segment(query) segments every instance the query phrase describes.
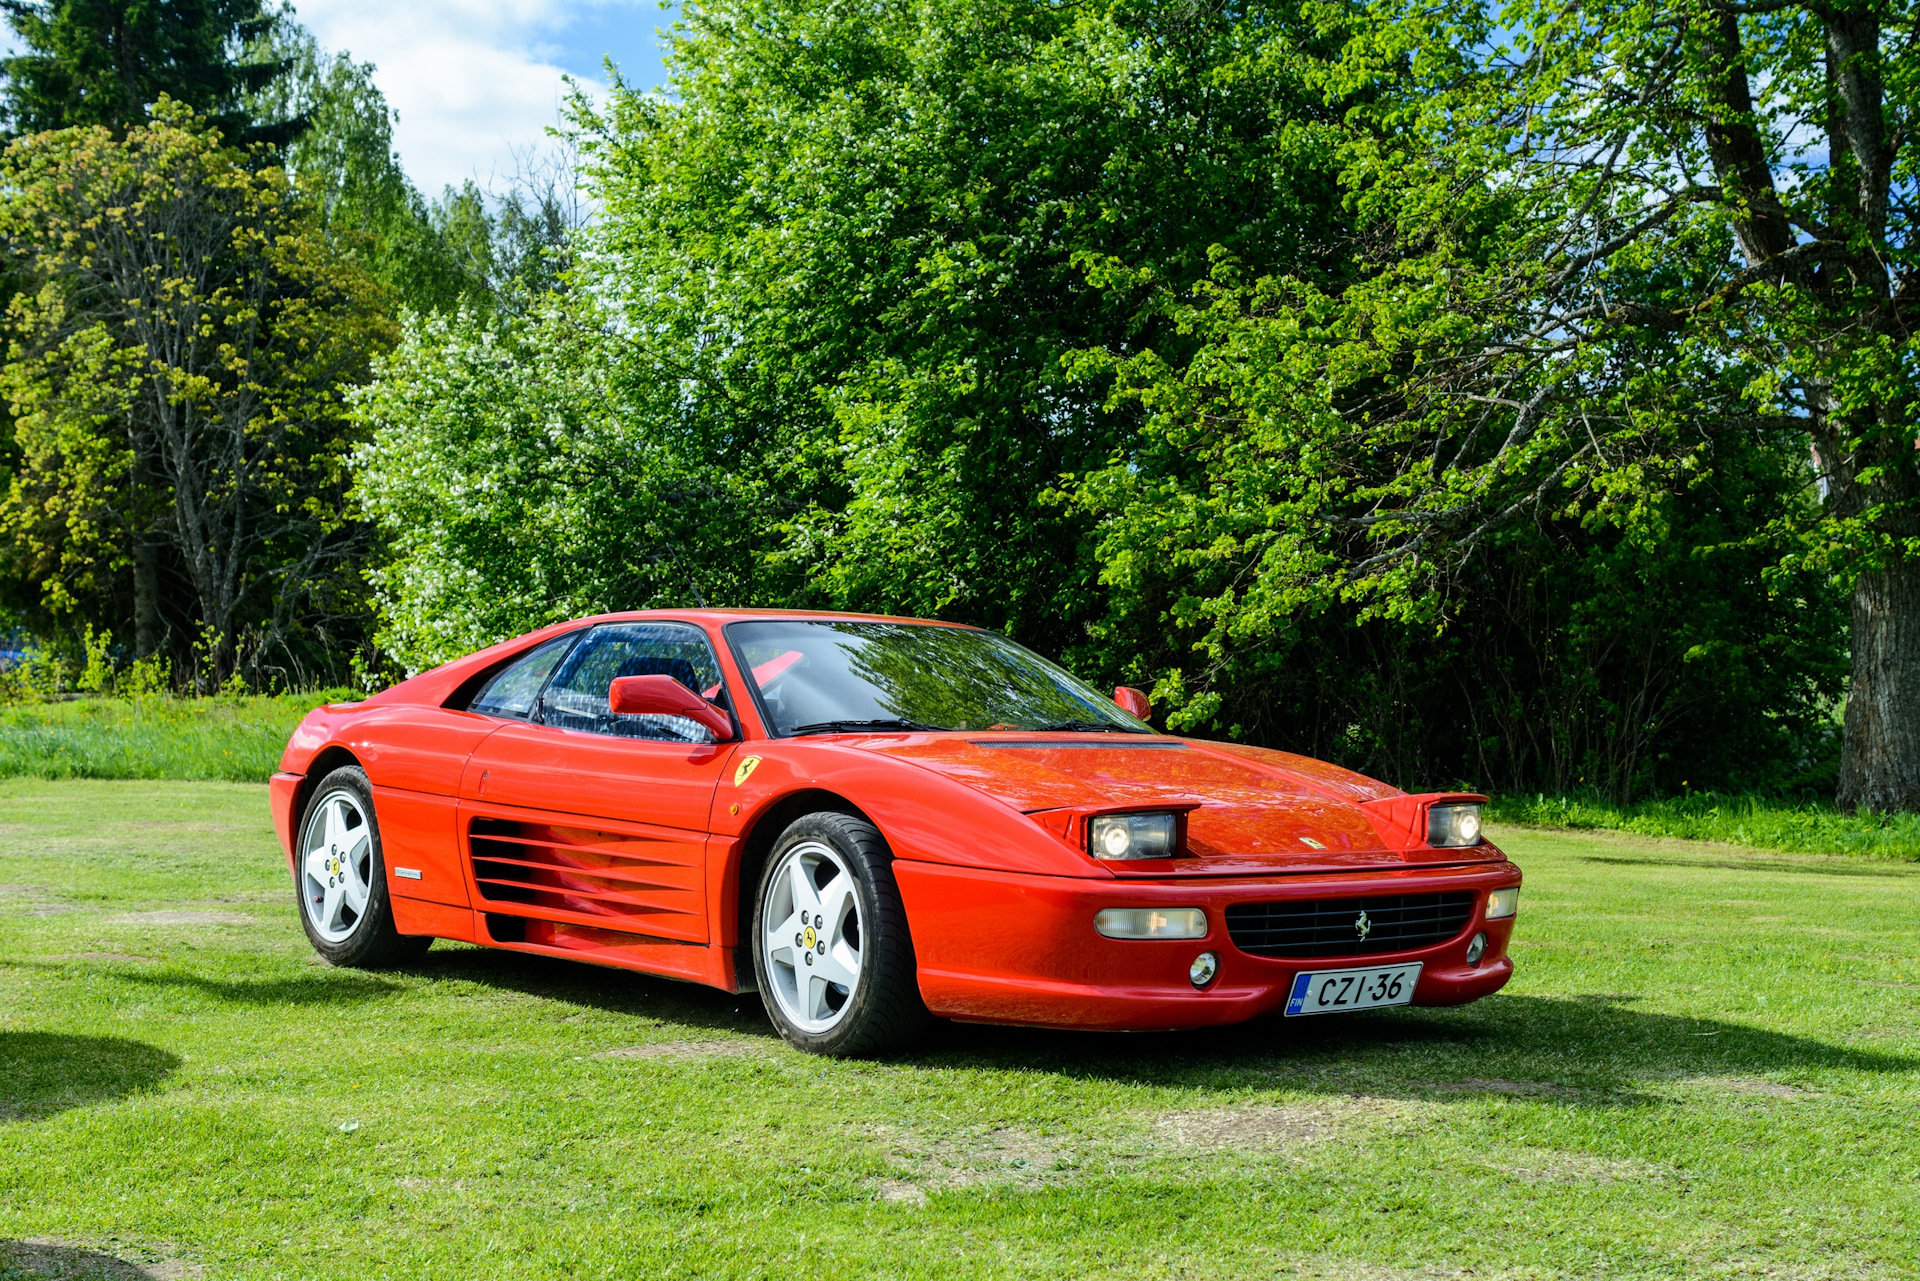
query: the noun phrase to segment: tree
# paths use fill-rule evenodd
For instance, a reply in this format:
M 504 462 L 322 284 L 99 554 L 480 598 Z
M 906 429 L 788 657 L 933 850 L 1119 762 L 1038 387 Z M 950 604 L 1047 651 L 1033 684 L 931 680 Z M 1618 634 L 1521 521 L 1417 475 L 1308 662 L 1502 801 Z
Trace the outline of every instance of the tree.
M 1342 184 L 1359 219 L 1353 283 L 1331 290 L 1305 279 L 1239 273 L 1224 259 L 1213 284 L 1171 305 L 1207 340 L 1194 361 L 1124 354 L 1122 377 L 1168 431 L 1257 466 L 1237 472 L 1253 521 L 1235 534 L 1272 588 L 1267 610 L 1345 598 L 1393 616 L 1444 619 L 1452 576 L 1510 521 L 1586 511 L 1629 524 L 1706 477 L 1730 441 L 1759 443 L 1798 468 L 1806 498 L 1733 537 L 1774 554 L 1781 574 L 1834 574 L 1852 590 L 1852 667 L 1838 800 L 1847 808 L 1920 809 L 1920 476 L 1915 455 L 1914 234 L 1914 13 L 1910 5 L 1653 0 L 1600 10 L 1533 3 L 1429 9 L 1397 3 L 1321 15 L 1342 32 L 1341 55 L 1325 66 L 1326 90 L 1363 104 L 1343 121 Z
M 18 555 L 31 562 L 49 607 L 69 613 L 100 605 L 114 577 L 130 574 L 137 653 L 195 645 L 203 679 L 217 683 L 238 670 L 260 682 L 269 665 L 297 659 L 301 630 L 328 626 L 331 601 L 360 546 L 361 533 L 341 512 L 351 426 L 342 410 L 343 387 L 362 378 L 370 355 L 391 340 L 370 284 L 317 230 L 311 206 L 261 154 L 227 147 L 217 128 L 163 99 L 151 124 L 134 125 L 119 139 L 104 125 L 43 133 L 15 141 L 1 159 L 0 232 L 33 281 L 14 301 L 9 318 L 14 340 L 2 374 L 23 458 L 3 512 Z M 189 588 L 188 607 L 170 609 L 164 585 L 176 574 Z
M 1068 379 L 1060 357 L 1092 343 L 1136 344 L 1159 323 L 1143 306 L 1151 291 L 1115 294 L 1090 287 L 1078 256 L 1116 254 L 1177 283 L 1205 274 L 1207 245 L 1222 243 L 1262 263 L 1312 274 L 1339 270 L 1321 251 L 1341 218 L 1320 131 L 1334 116 L 1300 80 L 1301 48 L 1314 38 L 1293 4 L 1120 0 L 1064 7 L 1013 0 L 900 0 L 829 6 L 780 0 L 684 5 L 673 45 L 675 100 L 617 86 L 605 111 L 577 104 L 584 160 L 604 209 L 589 249 L 634 341 L 772 501 L 755 580 L 765 599 L 887 609 L 989 623 L 1054 652 L 1081 643 L 1098 608 L 1084 518 L 1049 495 L 1060 475 L 1105 459 L 1128 422 L 1103 411 L 1101 390 Z
M 6 127 L 16 135 L 81 126 L 103 126 L 119 132 L 146 120 L 151 106 L 164 96 L 206 117 L 227 135 L 245 141 L 285 142 L 301 129 L 298 118 L 257 121 L 245 110 L 244 100 L 287 70 L 280 60 L 239 58 L 235 53 L 266 35 L 276 20 L 255 0 L 4 0 L 0 7 L 26 51 L 0 62 L 6 85 L 0 96 Z
M 371 434 L 353 458 L 358 507 L 386 533 L 390 559 L 373 574 L 383 610 L 382 646 L 404 669 L 417 671 L 535 627 L 602 610 L 751 599 L 753 516 L 763 505 L 698 435 L 699 418 L 676 421 L 678 388 L 659 381 L 589 291 L 549 299 L 530 315 L 462 313 L 408 318 L 403 342 L 378 366 L 376 381 L 355 396 L 355 410 Z

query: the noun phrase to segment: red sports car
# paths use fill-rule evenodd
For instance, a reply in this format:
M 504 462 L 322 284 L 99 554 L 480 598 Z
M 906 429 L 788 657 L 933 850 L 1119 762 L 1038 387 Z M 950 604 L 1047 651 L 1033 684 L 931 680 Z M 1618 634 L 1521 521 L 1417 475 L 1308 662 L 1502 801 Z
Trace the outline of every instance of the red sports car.
M 1110 701 L 1057 666 L 988 630 L 914 620 L 826 613 L 690 610 L 615 614 L 556 625 L 418 675 L 362 702 L 318 708 L 297 728 L 272 783 L 273 810 L 311 943 L 330 962 L 369 967 L 405 963 L 439 937 L 638 970 L 762 996 L 768 1015 L 791 1044 L 820 1054 L 871 1054 L 904 1045 L 931 1017 L 1073 1028 L 1168 1029 L 1406 1004 L 1457 1005 L 1504 985 L 1521 874 L 1480 832 L 1480 795 L 1410 794 L 1316 760 L 1258 748 L 1160 735 L 1145 722 L 1146 697 L 1124 687 Z

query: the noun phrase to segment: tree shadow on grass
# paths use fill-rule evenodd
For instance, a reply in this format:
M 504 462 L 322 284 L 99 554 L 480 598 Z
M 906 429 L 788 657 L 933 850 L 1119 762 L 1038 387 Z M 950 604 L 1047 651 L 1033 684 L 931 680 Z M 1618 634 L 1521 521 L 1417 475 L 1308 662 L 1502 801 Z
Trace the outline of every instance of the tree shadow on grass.
M 155 1046 L 122 1038 L 19 1031 L 0 1032 L 0 1122 L 41 1119 L 67 1109 L 128 1096 L 155 1088 L 181 1064 L 180 1057 Z
M 115 977 L 131 984 L 191 990 L 225 1003 L 249 1005 L 318 1005 L 355 1003 L 403 992 L 404 985 L 389 978 L 339 969 L 296 978 L 218 979 L 176 971 L 119 973 Z
M 403 992 L 404 985 L 392 979 L 346 969 L 324 970 L 300 977 L 219 979 L 174 969 L 151 971 L 126 967 L 106 971 L 113 979 L 138 986 L 191 990 L 223 1003 L 251 1005 L 316 1005 L 353 1003 Z M 0 963 L 3 968 L 56 970 L 62 967 L 57 963 L 14 961 Z
M 1741 857 L 1714 859 L 1691 857 L 1642 857 L 1586 855 L 1578 857 L 1581 863 L 1633 867 L 1655 867 L 1802 874 L 1832 877 L 1863 878 L 1920 877 L 1920 866 L 1910 862 L 1863 862 L 1856 856 L 1818 856 L 1793 858 Z M 1814 861 L 1818 857 L 1832 861 Z
M 0 1281 L 166 1281 L 170 1279 L 201 1275 L 200 1269 L 183 1267 L 176 1261 L 164 1261 L 151 1268 L 93 1249 L 50 1240 L 0 1240 Z

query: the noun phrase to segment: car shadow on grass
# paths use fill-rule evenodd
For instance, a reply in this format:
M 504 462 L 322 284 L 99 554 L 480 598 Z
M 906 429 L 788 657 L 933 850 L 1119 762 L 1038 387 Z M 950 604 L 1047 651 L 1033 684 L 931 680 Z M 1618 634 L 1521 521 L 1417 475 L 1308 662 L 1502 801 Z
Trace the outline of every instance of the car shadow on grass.
M 154 1089 L 182 1064 L 179 1057 L 158 1047 L 125 1038 L 24 1031 L 0 1031 L 0 1123 L 38 1120 L 68 1109 L 121 1098 Z
M 1644 1085 L 1692 1079 L 1752 1079 L 1764 1082 L 1832 1069 L 1869 1073 L 1920 1072 L 1920 1058 L 1858 1049 L 1714 1019 L 1682 1017 L 1634 1010 L 1632 995 L 1592 994 L 1571 997 L 1493 996 L 1466 1008 L 1428 1010 L 1400 1009 L 1292 1020 L 1269 1018 L 1229 1028 L 1124 1036 L 986 1027 L 945 1026 L 918 1058 L 929 1065 L 1039 1071 L 1155 1085 L 1239 1089 L 1257 1085 L 1315 1092 L 1422 1098 L 1502 1095 L 1585 1108 L 1621 1108 L 1651 1103 Z
M 1301 1019 L 1271 1017 L 1235 1026 L 1170 1033 L 1098 1033 L 939 1022 L 920 1046 L 890 1059 L 894 1068 L 1028 1072 L 1157 1086 L 1235 1091 L 1256 1088 L 1428 1098 L 1506 1095 L 1595 1109 L 1646 1104 L 1648 1083 L 1696 1078 L 1775 1078 L 1832 1069 L 1881 1074 L 1920 1072 L 1920 1058 L 1858 1049 L 1714 1019 L 1691 1018 L 1636 1010 L 1632 993 L 1544 997 L 1501 994 L 1461 1008 L 1388 1010 Z M 756 994 L 731 995 L 700 986 L 546 957 L 476 948 L 437 948 L 408 972 L 424 977 L 474 982 L 548 1000 L 639 1018 L 695 1035 L 719 1032 L 778 1041 Z
M 701 985 L 631 971 L 591 965 L 556 957 L 442 943 L 404 971 L 408 975 L 435 980 L 471 982 L 536 998 L 685 1027 L 690 1031 L 721 1032 L 778 1039 L 765 1016 L 758 993 L 734 995 Z

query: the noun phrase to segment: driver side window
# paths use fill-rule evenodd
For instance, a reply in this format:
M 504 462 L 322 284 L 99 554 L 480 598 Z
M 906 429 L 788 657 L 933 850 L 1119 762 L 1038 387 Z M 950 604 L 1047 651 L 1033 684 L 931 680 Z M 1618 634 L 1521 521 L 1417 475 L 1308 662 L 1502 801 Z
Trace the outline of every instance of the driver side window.
M 541 718 L 546 724 L 572 730 L 631 738 L 697 743 L 715 742 L 713 735 L 699 723 L 683 717 L 660 715 L 612 715 L 608 703 L 612 680 L 625 676 L 666 675 L 721 708 L 729 708 L 718 663 L 703 633 L 685 624 L 606 624 L 589 631 L 554 674 L 541 699 Z

